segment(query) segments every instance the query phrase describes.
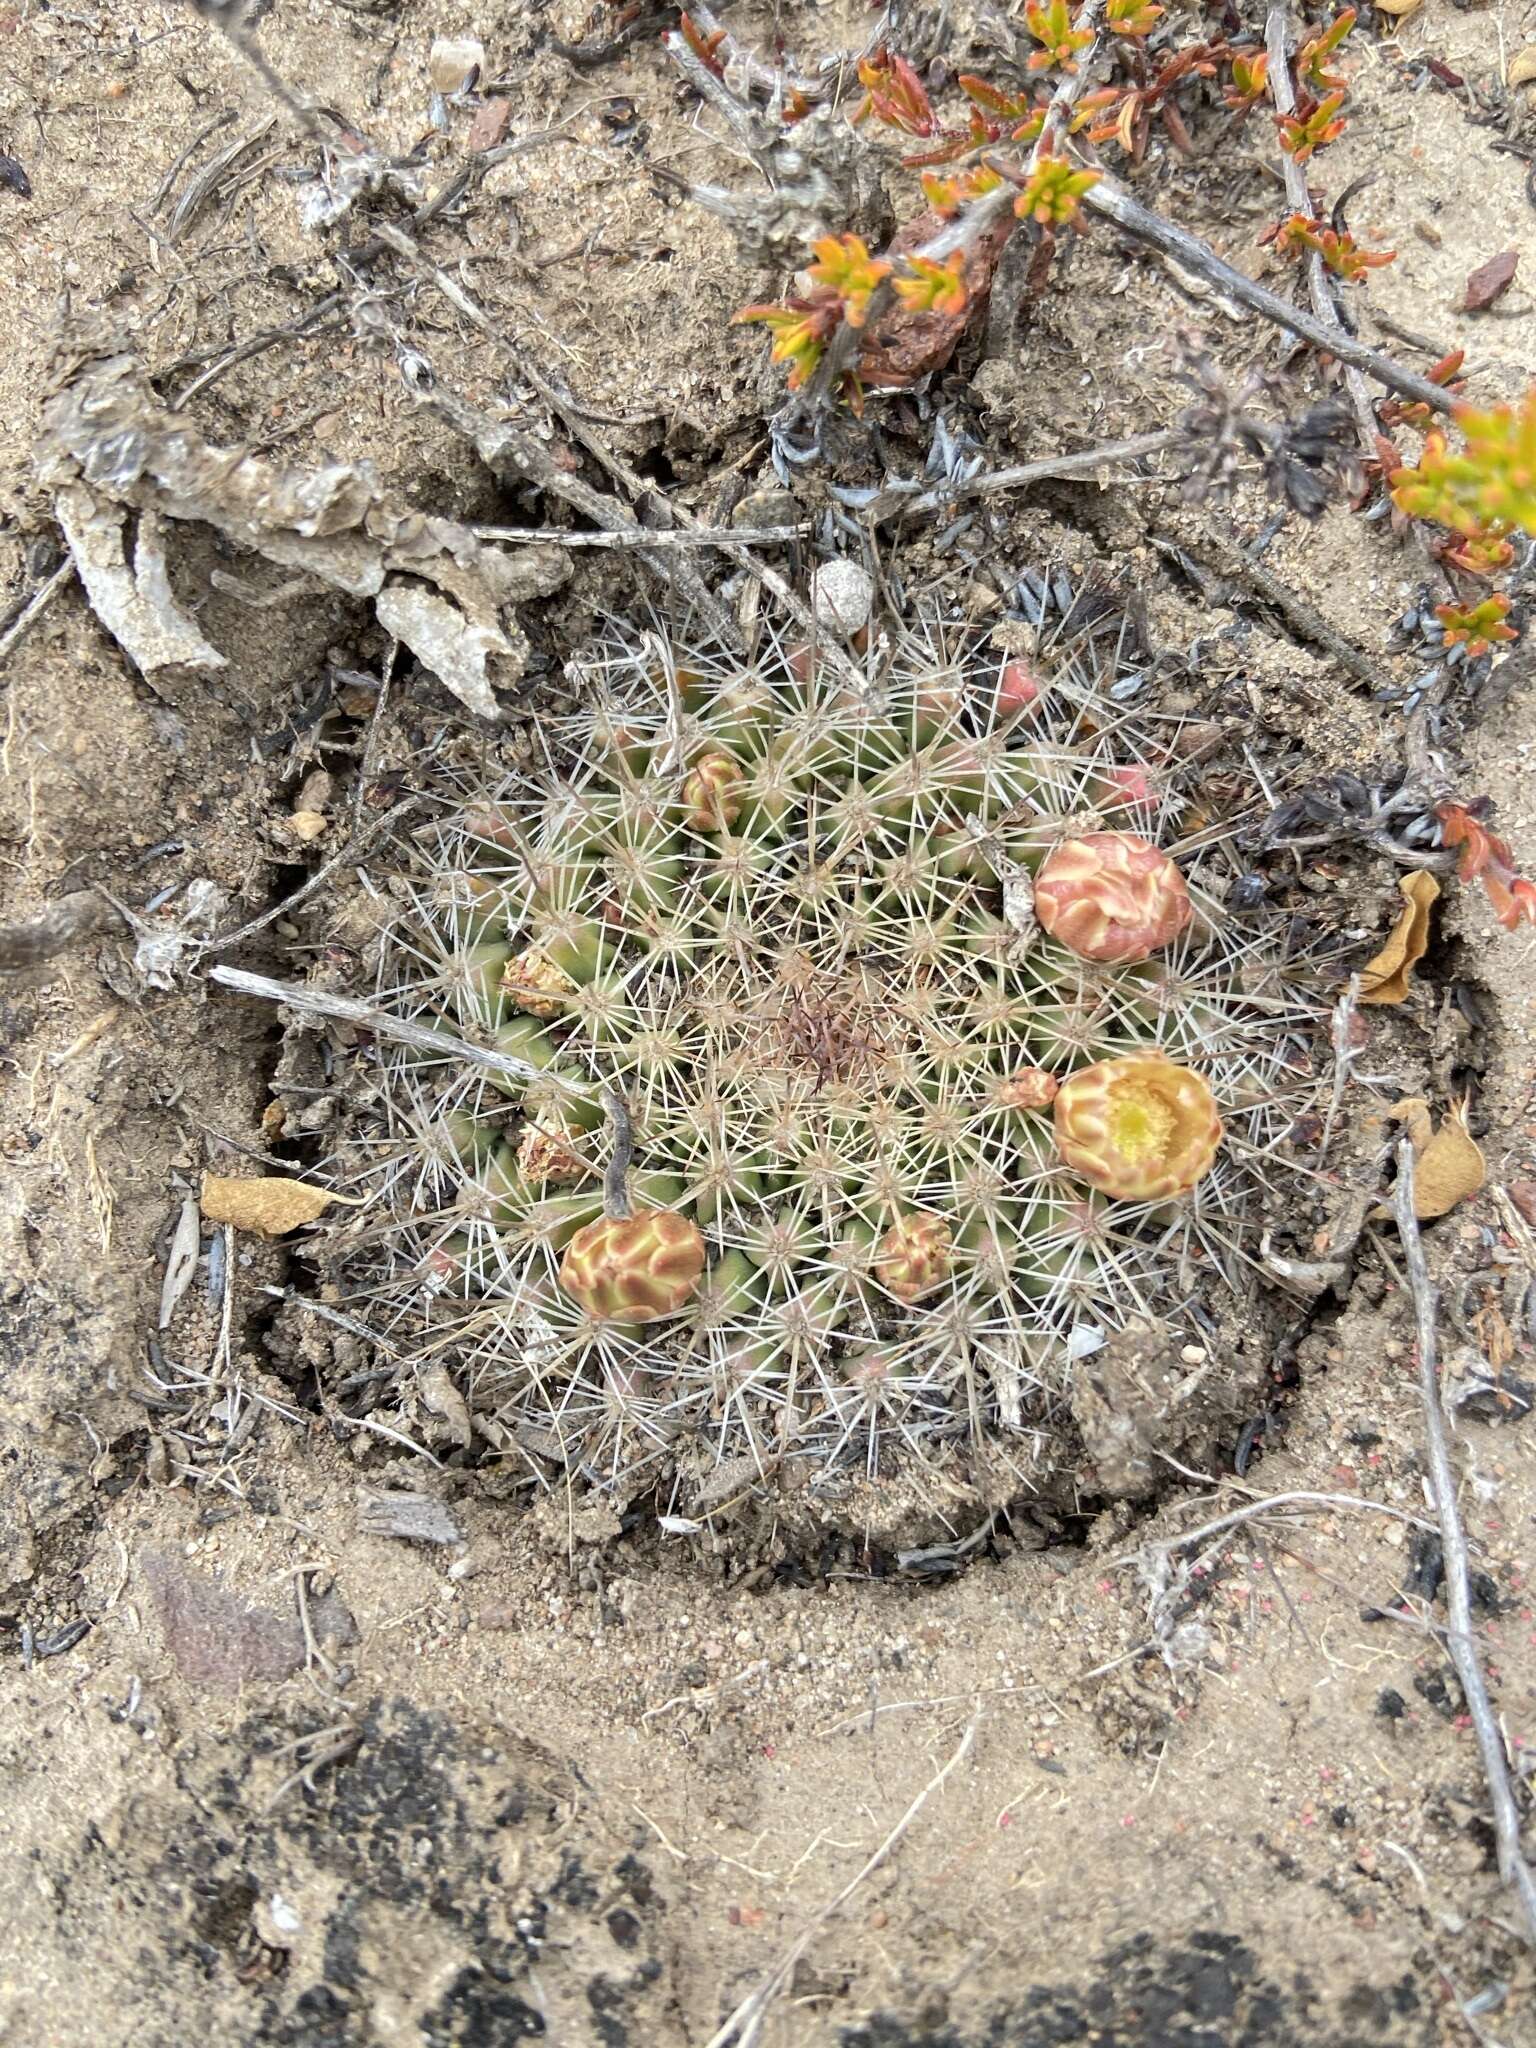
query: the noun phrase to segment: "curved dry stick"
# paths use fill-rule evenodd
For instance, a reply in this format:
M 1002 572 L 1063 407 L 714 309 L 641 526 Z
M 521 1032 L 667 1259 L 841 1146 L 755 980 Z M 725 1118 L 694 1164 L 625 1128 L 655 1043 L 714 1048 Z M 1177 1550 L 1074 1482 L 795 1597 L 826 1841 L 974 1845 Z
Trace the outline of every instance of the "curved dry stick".
M 1082 195 L 1081 205 L 1113 221 L 1123 232 L 1157 250 L 1275 324 L 1363 372 L 1397 393 L 1447 416 L 1455 410 L 1447 392 L 1339 329 L 1331 327 L 1228 265 L 1199 239 L 1143 206 L 1106 175 Z
M 1536 1946 L 1536 1875 L 1525 1858 L 1521 1842 L 1522 1818 L 1510 1780 L 1504 1745 L 1478 1657 L 1471 1616 L 1468 1550 L 1457 1504 L 1457 1488 L 1447 1440 L 1438 1373 L 1436 1319 L 1438 1297 L 1427 1268 L 1414 1202 L 1414 1150 L 1406 1138 L 1397 1145 L 1393 1212 L 1402 1245 L 1417 1322 L 1418 1375 L 1425 1420 L 1428 1471 L 1443 1547 L 1448 1624 L 1443 1636 L 1464 1695 L 1481 1756 L 1491 1803 L 1500 1874 L 1514 1891 L 1523 1910 L 1528 1939 Z

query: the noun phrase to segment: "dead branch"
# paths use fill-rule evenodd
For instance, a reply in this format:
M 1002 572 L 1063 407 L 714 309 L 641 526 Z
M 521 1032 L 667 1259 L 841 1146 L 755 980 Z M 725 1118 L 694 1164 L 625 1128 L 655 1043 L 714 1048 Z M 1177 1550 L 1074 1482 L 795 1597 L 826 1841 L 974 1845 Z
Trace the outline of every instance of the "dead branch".
M 356 830 L 343 847 L 328 859 L 289 895 L 238 929 L 215 935 L 202 944 L 201 951 L 222 950 L 244 942 L 278 918 L 289 914 L 312 895 L 341 868 L 355 864 L 363 850 L 388 828 L 396 827 L 403 819 L 421 806 L 425 799 L 414 795 L 403 800 Z M 364 793 L 364 777 L 359 776 L 359 794 Z
M 217 964 L 209 970 L 209 979 L 231 991 L 288 1007 L 303 1016 L 345 1022 L 378 1036 L 392 1039 L 420 1050 L 485 1068 L 495 1074 L 522 1083 L 542 1079 L 577 1096 L 591 1096 L 592 1088 L 490 1048 L 477 1046 L 450 1033 L 420 1025 L 336 992 L 292 983 L 284 983 L 236 968 Z
M 991 496 L 1046 480 L 1092 477 L 1105 467 L 1133 462 L 1170 448 L 1185 438 L 1178 429 L 1162 429 L 1089 448 L 978 474 L 972 478 L 923 490 L 909 505 L 912 512 L 930 512 L 947 508 L 964 499 Z
M 1286 0 L 1274 0 L 1267 14 L 1265 39 L 1269 60 L 1267 83 L 1277 113 L 1282 117 L 1295 114 L 1296 102 L 1290 59 L 1290 15 Z M 1322 257 L 1316 249 L 1304 250 L 1304 267 L 1314 313 L 1322 324 L 1348 339 Z M 1344 379 L 1356 417 L 1363 453 L 1374 457 L 1379 426 L 1361 368 L 1345 362 Z M 1282 165 L 1287 201 L 1292 211 L 1310 218 L 1313 211 L 1305 168 L 1289 152 L 1282 152 Z
M 67 894 L 34 917 L 0 925 L 0 974 L 27 974 L 42 966 L 80 940 L 96 935 L 119 923 L 118 913 L 109 901 L 93 888 Z
M 1106 175 L 1082 195 L 1081 205 L 1114 222 L 1124 233 L 1165 255 L 1195 275 L 1222 290 L 1278 326 L 1355 367 L 1399 394 L 1449 416 L 1454 406 L 1446 391 L 1347 334 L 1274 294 L 1228 264 L 1198 238 L 1141 205 Z
M 1428 1475 L 1436 1507 L 1443 1552 L 1448 1619 L 1445 1642 L 1463 1692 L 1480 1751 L 1492 1809 L 1500 1874 L 1519 1899 L 1529 1939 L 1536 1945 L 1536 1878 L 1521 1849 L 1521 1815 L 1510 1780 L 1504 1745 L 1483 1674 L 1472 1627 L 1468 1550 L 1457 1503 L 1457 1487 L 1449 1451 L 1439 1380 L 1436 1331 L 1438 1297 L 1428 1272 L 1414 1201 L 1414 1150 L 1406 1138 L 1396 1148 L 1397 1177 L 1393 1193 L 1393 1211 L 1402 1246 L 1416 1316 L 1419 1382 L 1425 1421 Z

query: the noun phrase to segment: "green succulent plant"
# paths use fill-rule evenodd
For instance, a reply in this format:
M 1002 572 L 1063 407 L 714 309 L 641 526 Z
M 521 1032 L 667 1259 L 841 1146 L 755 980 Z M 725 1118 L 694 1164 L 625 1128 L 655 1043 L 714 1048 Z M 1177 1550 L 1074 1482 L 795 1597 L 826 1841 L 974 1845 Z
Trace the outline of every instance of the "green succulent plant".
M 392 1128 L 382 1164 L 393 1221 L 374 1287 L 426 1356 L 448 1363 L 499 1440 L 628 1491 L 702 1461 L 865 1463 L 978 1435 L 1023 1438 L 1050 1427 L 1075 1358 L 1130 1316 L 1175 1313 L 1203 1288 L 1237 1280 L 1253 1189 L 1310 1089 L 1303 1052 L 1313 1011 L 1273 941 L 1219 909 L 1231 858 L 1218 833 L 1184 838 L 1178 722 L 1134 721 L 1114 705 L 1114 646 L 1066 641 L 1027 661 L 990 652 L 973 629 L 930 619 L 877 642 L 864 689 L 784 632 L 768 633 L 751 662 L 690 637 L 613 627 L 587 664 L 583 707 L 536 729 L 534 760 L 499 787 L 473 793 L 420 842 L 388 948 L 383 999 L 406 1015 L 510 1055 L 534 1075 L 519 1081 L 406 1049 L 389 1054 Z M 609 1090 L 628 1107 L 626 1200 L 614 1209 Z

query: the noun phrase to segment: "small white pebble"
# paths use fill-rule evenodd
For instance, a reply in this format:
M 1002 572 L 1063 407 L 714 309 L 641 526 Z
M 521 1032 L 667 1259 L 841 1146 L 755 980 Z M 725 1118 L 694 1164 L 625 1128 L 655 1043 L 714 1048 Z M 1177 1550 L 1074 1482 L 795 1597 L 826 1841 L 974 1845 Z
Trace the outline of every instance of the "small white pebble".
M 1181 1362 L 1188 1366 L 1195 1366 L 1205 1362 L 1207 1354 L 1205 1348 L 1194 1344 L 1183 1346 L 1180 1354 Z
M 857 563 L 844 558 L 821 564 L 811 579 L 812 609 L 818 623 L 824 629 L 850 638 L 868 623 L 873 606 L 873 583 L 867 571 Z

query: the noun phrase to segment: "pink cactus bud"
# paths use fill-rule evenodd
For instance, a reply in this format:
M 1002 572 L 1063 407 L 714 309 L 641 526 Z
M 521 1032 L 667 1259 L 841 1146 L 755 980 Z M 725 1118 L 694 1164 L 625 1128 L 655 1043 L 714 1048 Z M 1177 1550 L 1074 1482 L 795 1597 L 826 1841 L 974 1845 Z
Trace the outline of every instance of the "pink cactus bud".
M 1203 1077 L 1157 1053 L 1104 1061 L 1069 1076 L 1055 1098 L 1054 1119 L 1058 1151 L 1067 1168 L 1113 1199 L 1141 1201 L 1163 1200 L 1191 1189 L 1211 1167 L 1224 1132 L 1212 1092 Z
M 1121 964 L 1140 962 L 1169 946 L 1184 931 L 1193 913 L 1185 880 L 1171 860 L 1148 840 L 1129 832 L 1097 832 L 1061 842 L 1049 853 L 1035 881 L 1035 912 L 1042 927 L 1080 957 L 1102 963 Z
M 1147 769 L 1141 765 L 1112 766 L 1104 774 L 1105 789 L 1101 801 L 1105 809 L 1127 808 L 1149 813 L 1155 811 L 1158 799 Z
M 995 1084 L 995 1099 L 1001 1107 L 1034 1110 L 1046 1108 L 1055 1100 L 1061 1086 L 1056 1076 L 1041 1068 L 1028 1068 L 1019 1070 Z
M 1015 658 L 1004 664 L 999 677 L 995 705 L 996 720 L 1001 723 L 1039 706 L 1044 694 L 1044 684 L 1026 662 Z
M 697 758 L 683 783 L 681 797 L 688 823 L 697 831 L 718 831 L 732 828 L 741 816 L 746 776 L 741 766 L 732 756 L 718 749 L 711 749 Z

